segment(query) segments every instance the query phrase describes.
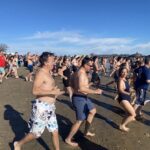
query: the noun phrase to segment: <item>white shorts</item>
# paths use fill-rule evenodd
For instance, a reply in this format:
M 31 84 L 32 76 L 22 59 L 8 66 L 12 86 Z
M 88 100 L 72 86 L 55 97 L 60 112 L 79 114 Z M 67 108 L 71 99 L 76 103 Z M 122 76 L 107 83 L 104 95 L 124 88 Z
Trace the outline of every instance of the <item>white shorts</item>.
M 49 104 L 45 102 L 41 101 L 37 99 L 33 101 L 32 107 L 32 111 L 30 119 L 28 124 L 30 129 L 30 132 L 34 134 L 36 137 L 40 137 L 42 133 L 43 133 L 45 128 L 47 128 L 49 132 L 53 132 L 58 130 L 58 126 L 56 117 L 55 110 L 56 109 L 54 104 Z

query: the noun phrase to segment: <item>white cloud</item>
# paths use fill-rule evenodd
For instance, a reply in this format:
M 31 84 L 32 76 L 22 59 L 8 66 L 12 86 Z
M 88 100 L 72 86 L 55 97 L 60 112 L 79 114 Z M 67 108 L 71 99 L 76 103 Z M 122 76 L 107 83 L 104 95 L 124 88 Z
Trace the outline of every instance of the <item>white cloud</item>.
M 65 31 L 51 32 L 45 31 L 47 32 L 38 32 L 34 34 L 31 36 L 21 38 L 21 39 L 26 40 L 51 40 L 58 43 L 58 42 L 61 43 L 75 43 L 79 45 L 90 45 L 95 44 L 93 45 L 98 44 L 128 44 L 135 40 L 134 39 L 128 38 L 100 38 L 88 37 L 80 33 L 73 31 Z
M 130 53 L 128 54 L 134 53 L 138 51 L 144 54 L 150 54 L 150 42 L 144 43 L 135 43 L 136 39 L 130 37 L 124 38 L 126 37 L 115 38 L 117 37 L 104 37 L 106 38 L 99 37 L 95 37 L 87 35 L 77 31 L 72 31 L 60 30 L 62 31 L 52 32 L 47 31 L 43 32 L 38 32 L 30 36 L 20 38 L 19 43 L 19 45 L 17 42 L 12 44 L 10 43 L 9 45 L 10 49 L 19 49 L 25 51 L 31 50 L 35 52 L 37 51 L 39 52 L 47 50 L 51 50 L 58 54 L 80 54 L 78 53 L 87 54 L 91 53 L 104 54 L 110 54 L 114 53 L 119 54 L 123 53 L 125 54 Z

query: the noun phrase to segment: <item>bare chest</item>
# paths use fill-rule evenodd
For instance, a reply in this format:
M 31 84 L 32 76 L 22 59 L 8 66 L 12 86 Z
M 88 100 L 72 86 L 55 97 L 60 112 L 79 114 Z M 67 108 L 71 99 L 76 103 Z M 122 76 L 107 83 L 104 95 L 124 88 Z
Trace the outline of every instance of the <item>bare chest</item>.
M 55 86 L 55 82 L 53 78 L 47 75 L 46 77 L 45 75 L 43 82 L 41 86 L 41 88 L 49 90 L 54 88 Z

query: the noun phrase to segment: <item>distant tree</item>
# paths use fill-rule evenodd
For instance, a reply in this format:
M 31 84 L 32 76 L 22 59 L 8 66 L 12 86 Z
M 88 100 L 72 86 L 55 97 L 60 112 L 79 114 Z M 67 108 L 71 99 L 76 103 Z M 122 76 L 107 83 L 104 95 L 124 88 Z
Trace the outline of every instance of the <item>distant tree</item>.
M 6 52 L 8 48 L 9 47 L 5 44 L 0 44 L 0 51 Z

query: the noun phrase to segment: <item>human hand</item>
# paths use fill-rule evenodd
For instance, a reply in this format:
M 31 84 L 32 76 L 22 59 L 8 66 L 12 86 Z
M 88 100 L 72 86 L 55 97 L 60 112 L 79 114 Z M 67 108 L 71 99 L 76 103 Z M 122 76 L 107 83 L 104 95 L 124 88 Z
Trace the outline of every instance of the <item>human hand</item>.
M 97 94 L 102 94 L 103 90 L 99 89 L 96 89 L 95 92 Z

